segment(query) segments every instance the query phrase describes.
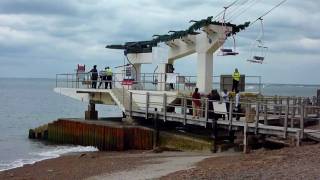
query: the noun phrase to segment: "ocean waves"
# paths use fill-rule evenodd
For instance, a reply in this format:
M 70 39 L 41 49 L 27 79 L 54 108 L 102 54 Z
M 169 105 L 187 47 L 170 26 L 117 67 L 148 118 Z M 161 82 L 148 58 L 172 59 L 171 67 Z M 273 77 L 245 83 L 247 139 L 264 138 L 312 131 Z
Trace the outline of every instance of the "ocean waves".
M 39 152 L 35 152 L 29 153 L 30 157 L 31 158 L 25 159 L 20 159 L 10 162 L 4 162 L 0 160 L 0 171 L 3 171 L 15 168 L 21 167 L 25 165 L 30 165 L 40 161 L 59 157 L 62 155 L 71 153 L 88 152 L 93 152 L 98 151 L 98 149 L 94 147 L 74 146 L 58 146 L 54 147 L 48 148 L 43 151 Z

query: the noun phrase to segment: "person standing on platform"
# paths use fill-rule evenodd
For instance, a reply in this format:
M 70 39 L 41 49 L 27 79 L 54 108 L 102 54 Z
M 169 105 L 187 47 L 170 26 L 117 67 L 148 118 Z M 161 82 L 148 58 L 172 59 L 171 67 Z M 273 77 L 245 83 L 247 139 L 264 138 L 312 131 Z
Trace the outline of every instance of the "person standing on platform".
M 110 89 L 112 89 L 112 79 L 113 73 L 111 68 L 110 67 L 106 67 L 105 71 L 106 73 L 106 81 L 107 79 L 106 83 L 105 88 L 108 89 L 108 83 L 110 85 Z
M 237 68 L 236 68 L 232 76 L 233 80 L 232 88 L 232 92 L 236 92 L 238 89 L 240 78 L 240 73 Z
M 221 94 L 222 99 L 222 103 L 225 103 L 226 107 L 227 114 L 229 114 L 230 102 L 229 103 L 230 99 L 229 97 L 230 95 L 227 89 L 224 89 L 222 93 Z M 225 121 L 225 115 L 224 113 L 223 118 Z
M 193 113 L 193 118 L 197 117 L 198 119 L 201 111 L 200 107 L 201 109 L 201 96 L 199 92 L 198 93 L 198 88 L 195 88 L 195 90 L 192 95 L 192 99 Z
M 106 71 L 105 70 L 101 70 L 99 73 L 100 78 L 101 80 L 98 87 L 99 89 L 102 85 L 104 81 L 105 84 L 105 89 L 107 85 L 106 78 Z
M 208 106 L 208 118 L 214 120 L 218 120 L 219 117 L 217 116 L 219 115 L 214 113 L 214 109 L 213 102 L 219 102 L 220 100 L 220 96 L 217 90 L 212 90 L 210 94 L 207 97 L 209 101 L 207 102 L 209 103 Z
M 236 90 L 235 101 L 235 106 L 236 120 L 239 121 L 240 119 L 241 108 L 240 99 L 240 95 L 239 90 Z
M 92 83 L 90 84 L 92 84 L 92 88 L 96 89 L 97 84 L 98 76 L 97 66 L 95 65 L 94 64 L 93 69 L 90 70 L 91 75 L 91 79 Z

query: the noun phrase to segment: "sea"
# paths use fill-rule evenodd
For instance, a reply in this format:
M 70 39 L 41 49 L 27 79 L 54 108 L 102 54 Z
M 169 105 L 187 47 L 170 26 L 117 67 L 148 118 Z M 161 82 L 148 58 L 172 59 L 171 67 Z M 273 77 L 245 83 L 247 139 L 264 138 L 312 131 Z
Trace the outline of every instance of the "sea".
M 26 164 L 32 164 L 38 161 L 58 157 L 63 154 L 75 152 L 86 152 L 97 151 L 95 147 L 69 146 L 65 145 L 61 146 L 28 139 L 28 133 L 29 129 L 42 125 L 60 118 L 79 118 L 84 117 L 84 112 L 87 108 L 87 104 L 52 92 L 55 85 L 55 79 L 13 78 L 0 78 L 0 167 L 0 171 L 20 167 Z M 260 89 L 264 95 L 299 96 L 311 97 L 316 95 L 317 89 L 320 89 L 320 85 L 297 85 L 275 84 L 263 84 Z M 114 106 L 98 105 L 99 117 L 120 117 L 122 114 L 119 108 Z M 249 91 L 257 92 L 259 88 L 255 85 L 249 85 L 245 88 Z
M 28 139 L 28 132 L 30 128 L 34 128 L 62 117 L 69 118 L 77 118 L 84 117 L 84 112 L 87 108 L 87 104 L 55 93 L 52 91 L 55 86 L 55 79 L 28 79 L 6 78 L 0 78 L 0 163 L 0 171 L 20 167 L 26 164 L 32 164 L 38 161 L 58 157 L 62 154 L 76 152 L 97 151 L 97 149 L 93 147 L 71 146 L 59 146 Z M 98 105 L 97 108 L 100 117 L 116 117 L 122 115 L 120 109 L 114 106 L 108 106 Z

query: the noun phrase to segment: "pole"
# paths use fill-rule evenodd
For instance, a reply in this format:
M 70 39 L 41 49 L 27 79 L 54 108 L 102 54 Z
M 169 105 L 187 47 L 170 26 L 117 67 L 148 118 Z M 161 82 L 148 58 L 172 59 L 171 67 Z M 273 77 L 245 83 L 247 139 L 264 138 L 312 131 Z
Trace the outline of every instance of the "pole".
M 185 96 L 184 96 L 183 100 L 184 104 L 184 125 L 186 125 L 187 113 L 187 100 Z
M 287 99 L 287 102 L 285 111 L 284 126 L 284 138 L 287 138 L 287 133 L 288 123 L 289 109 L 289 99 Z
M 129 100 L 130 98 L 129 102 L 130 100 L 129 105 L 129 110 L 130 118 L 132 118 L 132 113 L 133 107 L 132 109 L 133 104 L 132 100 L 133 96 L 132 97 L 132 92 L 129 92 L 129 98 L 130 96 Z
M 229 102 L 230 100 L 229 109 L 229 132 L 232 128 L 232 124 L 233 116 L 232 118 L 233 114 L 233 103 L 230 99 Z
M 300 118 L 300 124 L 301 134 L 301 138 L 303 138 L 304 132 L 304 120 L 305 106 L 302 104 L 300 107 L 301 111 L 300 109 L 301 113 Z
M 267 121 L 268 115 L 268 100 L 265 100 L 264 111 L 264 125 L 268 125 L 268 119 Z
M 56 89 L 58 86 L 58 74 L 56 74 Z
M 248 153 L 249 152 L 248 147 L 247 132 L 248 127 L 248 123 L 245 123 L 244 128 L 244 133 L 243 148 L 243 153 Z
M 154 132 L 153 137 L 154 135 L 153 140 L 153 148 L 155 149 L 159 146 L 160 132 L 158 122 L 158 117 L 157 108 L 155 109 L 154 118 Z
M 146 95 L 146 106 L 145 119 L 148 119 L 149 103 L 149 92 L 147 92 Z
M 205 122 L 206 120 L 205 128 L 207 126 L 208 122 L 208 109 L 209 101 L 207 97 L 205 100 Z
M 255 134 L 258 134 L 259 122 L 259 115 L 260 117 L 259 111 L 259 107 L 260 105 L 259 100 L 256 104 L 256 115 L 255 130 Z
M 163 105 L 164 119 L 164 123 L 166 121 L 167 117 L 167 95 L 165 92 L 163 95 Z

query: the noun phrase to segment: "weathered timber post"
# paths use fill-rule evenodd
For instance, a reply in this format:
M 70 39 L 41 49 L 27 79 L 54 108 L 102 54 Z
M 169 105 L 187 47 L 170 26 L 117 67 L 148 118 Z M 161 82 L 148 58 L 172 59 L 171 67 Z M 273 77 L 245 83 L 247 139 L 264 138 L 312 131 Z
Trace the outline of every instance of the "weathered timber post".
M 302 100 L 300 96 L 298 99 L 298 105 L 301 106 L 302 104 Z M 298 108 L 298 115 L 301 115 L 301 108 Z
M 260 116 L 259 112 L 260 114 L 259 109 L 260 105 L 259 100 L 256 104 L 256 115 L 255 130 L 255 134 L 257 135 L 258 134 L 259 122 L 259 116 Z
M 306 119 L 308 116 L 310 108 L 309 107 L 307 103 L 304 103 L 304 118 Z
M 85 120 L 98 120 L 98 111 L 96 111 L 95 106 L 95 104 L 91 102 L 90 102 L 88 106 L 88 110 L 86 111 L 85 112 Z
M 218 134 L 217 120 L 214 118 L 212 120 L 212 127 L 213 131 L 212 138 L 212 150 L 210 150 L 214 153 L 215 153 L 217 152 L 217 148 Z
M 165 92 L 163 95 L 163 109 L 164 119 L 164 123 L 167 119 L 167 95 Z
M 289 109 L 290 108 L 289 105 L 289 99 L 288 97 L 286 106 L 285 111 L 284 126 L 284 138 L 287 138 L 287 133 L 288 123 Z
M 56 89 L 58 86 L 58 75 L 56 73 Z M 78 88 L 78 87 L 77 86 L 77 88 Z
M 244 128 L 244 132 L 243 147 L 243 153 L 249 153 L 248 144 L 248 139 L 247 134 L 248 124 L 249 123 L 245 122 Z
M 184 115 L 184 125 L 186 125 L 187 113 L 187 98 L 184 96 L 183 100 L 184 104 L 184 113 L 183 111 Z
M 279 115 L 281 118 L 282 114 L 282 107 L 283 101 L 281 96 L 279 96 Z
M 154 117 L 154 127 L 153 142 L 153 149 L 155 149 L 159 146 L 160 134 L 159 126 L 158 121 L 158 117 L 157 108 L 155 108 Z
M 273 97 L 273 103 L 274 101 L 273 110 L 273 115 L 276 115 L 276 111 L 277 107 L 276 109 L 277 101 L 277 95 Z
M 230 100 L 229 107 L 229 118 L 228 116 L 229 120 L 229 132 L 232 128 L 232 124 L 233 116 L 233 104 L 232 100 Z
M 74 88 L 74 84 L 73 86 L 74 82 L 74 76 L 75 75 L 71 74 L 71 87 Z
M 229 138 L 230 142 L 232 142 L 233 144 L 234 140 L 234 132 L 232 128 L 232 123 L 233 119 L 232 115 L 233 117 L 233 104 L 232 100 L 230 100 L 229 113 Z
M 292 112 L 290 126 L 292 129 L 294 126 L 294 120 L 296 113 L 296 108 L 297 110 L 296 106 L 297 102 L 297 98 L 295 97 L 294 96 L 293 103 Z
M 298 130 L 296 133 L 296 146 L 299 147 L 301 143 L 301 138 L 302 134 L 301 130 Z
M 145 119 L 148 119 L 149 105 L 149 101 L 150 95 L 148 91 L 146 94 L 146 106 Z
M 206 122 L 205 127 L 207 127 L 208 121 L 208 112 L 209 106 L 208 108 L 209 102 L 208 98 L 205 98 L 205 120 Z
M 65 75 L 67 76 L 66 80 L 67 84 L 67 88 L 69 88 L 69 74 Z
M 132 118 L 133 104 L 133 96 L 132 92 L 129 92 L 129 114 L 130 118 Z
M 267 121 L 268 115 L 268 100 L 265 100 L 264 104 L 265 102 L 264 107 L 264 125 L 267 125 L 268 123 L 268 119 Z
M 300 109 L 301 112 L 300 117 L 300 126 L 301 134 L 301 138 L 303 138 L 304 134 L 304 120 L 305 106 L 302 104 L 300 107 L 301 111 Z

